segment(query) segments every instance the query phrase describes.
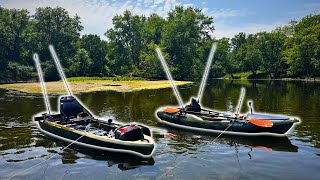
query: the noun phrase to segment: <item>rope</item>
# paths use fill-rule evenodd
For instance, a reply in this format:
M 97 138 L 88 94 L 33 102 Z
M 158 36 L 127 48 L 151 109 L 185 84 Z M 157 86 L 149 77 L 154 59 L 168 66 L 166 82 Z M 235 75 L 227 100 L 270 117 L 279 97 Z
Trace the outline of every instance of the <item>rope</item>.
M 167 174 L 179 165 L 184 161 L 188 159 L 193 155 L 191 153 L 190 155 L 186 157 L 186 158 L 182 160 L 170 169 L 161 175 L 157 178 L 155 179 L 158 180 L 162 177 Z M 230 123 L 228 127 L 221 132 L 212 142 L 215 142 L 230 126 L 231 128 L 232 123 Z
M 16 176 L 23 173 L 28 171 L 33 168 L 38 166 L 38 165 L 42 164 L 47 161 L 51 159 L 57 155 L 59 153 L 56 153 L 47 159 L 37 164 L 36 164 L 33 166 L 29 168 L 24 170 L 24 171 L 19 172 L 8 178 L 7 180 L 11 179 Z M 86 133 L 84 134 L 78 138 L 62 149 L 61 150 L 63 151 L 73 144 L 84 136 L 86 135 Z

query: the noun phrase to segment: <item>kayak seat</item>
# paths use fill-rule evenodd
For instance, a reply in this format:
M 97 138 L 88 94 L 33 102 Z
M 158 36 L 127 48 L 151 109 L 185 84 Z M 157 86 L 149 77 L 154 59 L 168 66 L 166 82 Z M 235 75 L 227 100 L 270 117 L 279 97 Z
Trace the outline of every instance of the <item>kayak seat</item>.
M 61 114 L 65 116 L 67 119 L 71 119 L 76 117 L 81 113 L 83 112 L 83 106 L 72 96 L 64 96 L 60 98 L 60 110 Z

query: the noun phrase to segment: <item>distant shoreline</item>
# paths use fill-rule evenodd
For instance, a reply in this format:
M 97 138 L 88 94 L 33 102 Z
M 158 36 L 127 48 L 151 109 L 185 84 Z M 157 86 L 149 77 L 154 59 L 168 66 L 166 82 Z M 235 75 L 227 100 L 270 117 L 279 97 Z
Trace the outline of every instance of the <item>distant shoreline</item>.
M 255 79 L 249 79 L 241 78 L 235 79 L 220 77 L 222 78 L 213 78 L 216 79 L 231 80 L 274 80 L 279 81 L 277 80 L 284 81 L 309 81 L 307 82 L 314 81 L 320 81 L 320 77 L 314 78 L 307 78 L 303 79 L 299 78 L 283 78 L 271 79 L 267 78 Z
M 72 92 L 76 94 L 81 93 L 99 91 L 109 91 L 126 92 L 137 91 L 147 89 L 158 89 L 167 88 L 171 87 L 171 86 L 168 80 L 151 81 L 145 80 L 120 81 L 106 80 L 84 80 L 82 81 L 69 81 L 70 88 L 72 89 Z M 41 88 L 39 82 L 20 82 L 22 83 L 0 84 L 0 88 L 12 90 L 29 93 L 41 93 Z M 54 81 L 52 82 L 47 82 L 45 83 L 48 94 L 63 94 L 67 92 L 64 86 L 62 81 Z M 188 81 L 174 81 L 177 86 L 191 84 L 194 82 Z

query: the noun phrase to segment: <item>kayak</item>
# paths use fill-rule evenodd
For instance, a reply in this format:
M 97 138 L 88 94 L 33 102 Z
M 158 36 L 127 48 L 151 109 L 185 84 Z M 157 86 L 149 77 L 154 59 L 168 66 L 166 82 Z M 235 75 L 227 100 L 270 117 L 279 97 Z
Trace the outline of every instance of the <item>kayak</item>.
M 48 112 L 34 117 L 34 121 L 38 127 L 40 131 L 49 136 L 66 142 L 70 143 L 67 147 L 73 144 L 97 150 L 120 152 L 121 153 L 129 153 L 145 157 L 151 157 L 155 146 L 150 129 L 142 125 L 134 123 L 123 125 L 115 123 L 110 119 L 107 121 L 95 118 L 90 111 L 85 108 L 72 94 L 69 86 L 58 58 L 52 45 L 49 45 L 50 52 L 59 71 L 61 77 L 68 92 L 68 95 L 61 96 L 59 100 L 60 107 L 59 109 L 59 113 L 51 113 L 51 109 L 48 96 L 46 90 L 41 68 L 38 55 L 35 53 L 33 57 L 37 69 L 45 104 Z
M 249 113 L 245 116 L 241 116 L 235 117 L 228 114 L 219 112 L 201 109 L 201 110 L 197 112 L 193 111 L 185 111 L 184 109 L 176 108 L 180 111 L 173 111 L 171 107 L 170 109 L 166 108 L 166 109 L 161 110 L 156 113 L 160 121 L 169 125 L 185 128 L 194 129 L 202 131 L 208 131 L 215 132 L 219 133 L 225 131 L 224 133 L 229 134 L 241 133 L 242 134 L 250 134 L 254 135 L 261 134 L 285 134 L 294 124 L 299 122 L 299 120 L 295 118 L 291 118 L 283 116 L 265 114 L 253 113 Z
M 133 123 L 127 125 L 123 125 L 115 123 L 110 119 L 107 121 L 94 118 L 91 114 L 89 114 L 73 96 L 64 96 L 60 98 L 60 114 L 43 114 L 43 115 L 34 117 L 34 120 L 41 132 L 51 137 L 81 146 L 97 150 L 112 151 L 126 153 L 131 153 L 145 157 L 150 157 L 154 148 L 154 142 L 151 136 L 151 131 L 145 126 Z

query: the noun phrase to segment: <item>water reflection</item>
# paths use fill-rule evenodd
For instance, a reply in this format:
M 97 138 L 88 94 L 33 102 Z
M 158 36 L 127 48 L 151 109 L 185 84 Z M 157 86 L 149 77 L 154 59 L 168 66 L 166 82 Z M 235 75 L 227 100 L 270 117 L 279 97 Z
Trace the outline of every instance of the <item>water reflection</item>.
M 154 165 L 155 162 L 153 158 L 143 158 L 136 156 L 128 154 L 109 152 L 94 150 L 76 146 L 70 146 L 72 147 L 67 149 L 63 152 L 59 154 L 61 155 L 62 164 L 72 164 L 76 163 L 77 160 L 81 158 L 94 159 L 92 160 L 106 161 L 108 167 L 117 166 L 119 169 L 124 171 L 127 170 L 138 168 L 144 166 L 150 166 Z M 78 155 L 81 153 L 82 157 Z
M 51 139 L 41 133 L 32 123 L 32 115 L 45 110 L 42 94 L 33 94 L 21 93 L 0 89 L 0 168 L 0 180 L 3 175 L 7 176 L 21 169 L 25 169 L 39 162 L 48 158 L 55 153 L 60 153 L 57 157 L 48 161 L 49 167 L 62 173 L 71 172 L 64 175 L 71 179 L 85 174 L 78 170 L 86 170 L 94 166 L 95 171 L 85 171 L 93 177 L 100 177 L 96 172 L 97 168 L 102 177 L 118 178 L 119 174 L 124 179 L 133 175 L 154 179 L 169 167 L 183 159 L 186 155 L 191 153 L 195 155 L 180 166 L 184 167 L 171 172 L 174 177 L 188 178 L 192 177 L 191 171 L 197 168 L 203 177 L 212 178 L 209 172 L 223 175 L 227 172 L 233 170 L 238 173 L 238 168 L 229 168 L 234 166 L 235 154 L 239 157 L 243 173 L 240 174 L 243 179 L 254 178 L 257 172 L 268 171 L 266 178 L 275 179 L 272 175 L 287 172 L 289 167 L 292 173 L 288 178 L 309 179 L 311 175 L 317 174 L 319 168 L 316 168 L 320 152 L 320 133 L 319 129 L 320 123 L 320 82 L 288 81 L 246 81 L 210 80 L 204 91 L 202 101 L 203 107 L 233 112 L 237 105 L 241 87 L 246 87 L 246 96 L 244 102 L 252 99 L 255 112 L 265 112 L 299 117 L 303 121 L 298 125 L 285 137 L 278 137 L 228 136 L 222 135 L 215 143 L 211 142 L 217 135 L 197 133 L 165 126 L 159 122 L 155 116 L 155 112 L 159 107 L 178 104 L 170 88 L 158 90 L 146 90 L 135 92 L 121 93 L 112 91 L 87 93 L 76 95 L 95 115 L 107 118 L 112 118 L 121 122 L 135 121 L 153 127 L 154 137 L 157 144 L 153 158 L 148 160 L 102 152 L 91 152 L 78 147 L 72 147 L 63 151 L 59 149 L 65 145 Z M 197 84 L 178 88 L 185 103 L 189 101 L 191 96 L 196 96 L 198 89 Z M 57 172 L 43 169 L 40 173 L 46 173 L 51 179 L 60 178 Z M 58 97 L 54 95 L 50 97 L 51 107 L 56 110 Z M 39 168 L 29 173 L 31 179 L 37 178 Z M 178 135 L 169 139 L 165 138 L 163 134 L 167 132 Z M 241 111 L 243 113 L 247 112 L 248 108 L 244 105 Z M 261 170 L 262 162 L 266 161 L 265 166 Z M 306 172 L 306 177 L 302 176 L 302 172 Z M 248 174 L 244 173 L 250 168 Z M 118 171 L 123 171 L 121 175 Z
M 169 133 L 175 134 L 168 144 L 169 145 L 177 146 L 194 150 L 199 150 L 196 148 L 202 148 L 204 145 L 217 143 L 220 144 L 227 145 L 231 147 L 235 146 L 239 146 L 246 147 L 252 149 L 261 149 L 269 151 L 295 152 L 298 152 L 298 147 L 292 144 L 287 136 L 262 136 L 264 135 L 256 136 L 247 136 L 223 134 L 216 140 L 217 134 L 181 129 L 171 127 L 167 127 Z M 177 147 L 172 147 L 175 148 Z

